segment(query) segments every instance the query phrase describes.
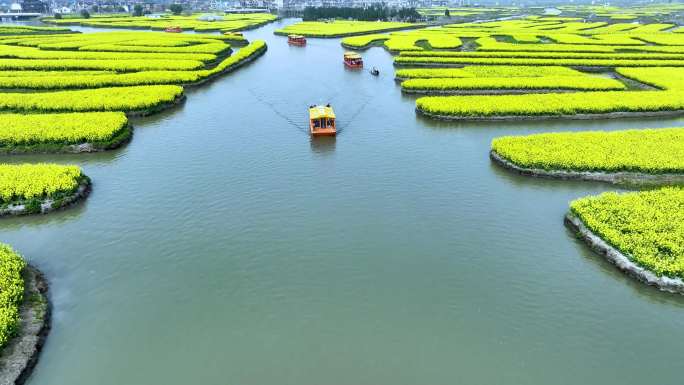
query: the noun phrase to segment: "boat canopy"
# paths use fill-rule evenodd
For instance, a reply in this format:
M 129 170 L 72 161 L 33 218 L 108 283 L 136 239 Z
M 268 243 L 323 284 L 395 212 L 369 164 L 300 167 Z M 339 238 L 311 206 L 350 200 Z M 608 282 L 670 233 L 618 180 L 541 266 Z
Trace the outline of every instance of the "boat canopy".
M 330 118 L 335 119 L 335 114 L 332 108 L 331 107 L 323 106 L 317 106 L 310 108 L 309 111 L 310 120 L 314 120 L 324 118 Z
M 361 55 L 357 53 L 353 52 L 345 52 L 344 54 L 344 58 L 347 59 L 360 59 L 361 57 Z
M 292 39 L 302 39 L 305 37 L 302 35 L 298 35 L 292 34 L 287 36 L 289 37 L 287 38 Z

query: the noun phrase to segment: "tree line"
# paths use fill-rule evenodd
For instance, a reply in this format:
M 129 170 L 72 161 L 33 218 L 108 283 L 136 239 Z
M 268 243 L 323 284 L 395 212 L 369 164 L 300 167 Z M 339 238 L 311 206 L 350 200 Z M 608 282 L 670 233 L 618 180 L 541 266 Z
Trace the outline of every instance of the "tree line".
M 334 19 L 338 18 L 359 20 L 366 21 L 373 21 L 380 20 L 384 21 L 396 19 L 410 22 L 419 20 L 422 16 L 413 8 L 395 8 L 389 7 L 384 4 L 374 4 L 368 7 L 306 7 L 303 11 L 302 17 L 304 21 L 311 21 L 323 19 Z

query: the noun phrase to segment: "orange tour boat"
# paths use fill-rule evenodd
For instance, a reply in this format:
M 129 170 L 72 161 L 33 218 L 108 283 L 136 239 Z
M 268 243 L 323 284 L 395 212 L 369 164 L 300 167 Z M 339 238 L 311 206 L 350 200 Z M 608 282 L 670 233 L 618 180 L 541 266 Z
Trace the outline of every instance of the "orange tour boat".
M 165 32 L 170 33 L 179 33 L 183 32 L 182 28 L 177 26 L 173 27 L 169 27 L 165 29 Z
M 336 131 L 335 114 L 330 104 L 323 106 L 310 106 L 309 110 L 310 128 L 311 135 L 316 136 L 336 136 Z
M 363 66 L 363 62 L 362 58 L 359 53 L 349 52 L 345 52 L 344 55 L 344 65 L 350 68 L 362 68 Z
M 300 35 L 289 35 L 288 38 L 288 44 L 292 45 L 301 46 L 305 46 L 306 44 L 306 39 L 304 36 Z

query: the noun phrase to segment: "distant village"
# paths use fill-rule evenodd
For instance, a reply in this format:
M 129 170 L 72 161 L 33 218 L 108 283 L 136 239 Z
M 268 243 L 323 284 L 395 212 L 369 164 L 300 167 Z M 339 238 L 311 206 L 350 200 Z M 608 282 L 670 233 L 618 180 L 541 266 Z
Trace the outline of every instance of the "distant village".
M 90 0 L 81 1 L 65 0 L 53 0 L 49 1 L 35 0 L 0 0 L 0 14 L 10 18 L 11 14 L 20 15 L 30 15 L 37 14 L 46 15 L 61 14 L 65 15 L 81 13 L 84 9 L 91 13 L 131 13 L 136 5 L 142 5 L 145 14 L 152 15 L 166 11 L 171 3 L 181 4 L 184 10 L 202 12 L 211 11 L 222 12 L 226 11 L 243 12 L 275 12 L 283 10 L 302 10 L 307 7 L 366 7 L 376 4 L 384 4 L 391 7 L 400 8 L 425 8 L 441 6 L 462 7 L 468 6 L 475 7 L 486 5 L 498 5 L 499 1 L 491 0 L 478 1 L 468 0 L 322 0 L 200 0 L 136 1 Z

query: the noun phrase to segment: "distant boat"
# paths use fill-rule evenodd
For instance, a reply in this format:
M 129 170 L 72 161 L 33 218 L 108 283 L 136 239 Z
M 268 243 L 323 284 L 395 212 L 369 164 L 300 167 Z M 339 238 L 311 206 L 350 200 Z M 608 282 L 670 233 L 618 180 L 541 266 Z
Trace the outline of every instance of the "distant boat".
M 182 28 L 178 26 L 174 26 L 176 27 L 167 27 L 164 31 L 168 33 L 179 33 L 183 32 Z
M 370 71 L 371 75 L 376 76 L 377 76 L 381 73 L 380 72 L 376 67 L 373 67 Z
M 336 122 L 335 124 L 336 117 L 332 108 L 329 104 L 325 106 L 309 106 L 310 132 L 312 136 L 336 136 Z
M 301 46 L 305 46 L 306 44 L 306 39 L 304 36 L 300 35 L 289 35 L 288 38 L 288 44 L 292 45 Z
M 363 66 L 363 61 L 362 57 L 358 53 L 350 52 L 345 52 L 343 58 L 345 66 L 356 69 L 364 67 Z

